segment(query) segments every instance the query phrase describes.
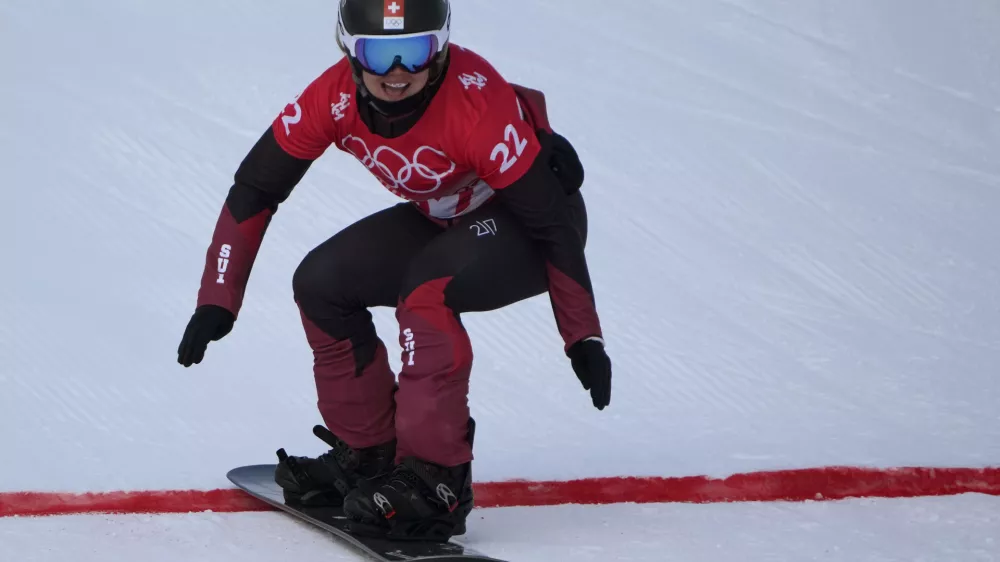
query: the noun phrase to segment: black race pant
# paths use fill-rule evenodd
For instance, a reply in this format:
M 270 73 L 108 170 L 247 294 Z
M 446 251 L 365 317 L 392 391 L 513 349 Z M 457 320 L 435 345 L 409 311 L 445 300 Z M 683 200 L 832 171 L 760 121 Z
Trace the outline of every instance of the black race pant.
M 295 273 L 293 287 L 309 343 L 313 350 L 319 409 L 327 426 L 354 448 L 368 447 L 397 438 L 398 458 L 413 456 L 450 467 L 473 459 L 466 436 L 469 411 L 467 398 L 472 360 L 471 344 L 458 316 L 463 313 L 494 310 L 548 291 L 544 256 L 514 217 L 495 200 L 444 227 L 424 216 L 409 203 L 402 203 L 367 217 L 342 230 L 308 254 Z M 386 348 L 375 332 L 369 307 L 396 307 L 403 364 L 398 386 L 388 364 Z M 587 234 L 586 209 L 580 192 L 569 197 L 574 221 L 584 242 Z

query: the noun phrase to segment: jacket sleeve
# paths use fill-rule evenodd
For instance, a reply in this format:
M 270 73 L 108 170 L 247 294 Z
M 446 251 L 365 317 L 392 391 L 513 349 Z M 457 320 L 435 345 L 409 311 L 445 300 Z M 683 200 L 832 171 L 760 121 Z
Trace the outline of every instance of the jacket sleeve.
M 212 241 L 208 249 L 197 301 L 198 306 L 211 304 L 224 307 L 238 317 L 251 270 L 271 218 L 311 166 L 312 161 L 291 156 L 278 144 L 272 126 L 262 135 L 239 166 L 215 227 Z
M 574 226 L 567 202 L 568 194 L 550 166 L 551 136 L 543 133 L 539 137 L 542 142 L 541 151 L 524 174 L 508 186 L 496 192 L 499 201 L 515 215 L 543 250 L 546 257 L 550 299 L 557 324 L 567 350 L 575 343 L 590 337 L 603 338 L 582 238 Z
M 198 306 L 211 304 L 223 307 L 238 316 L 252 268 L 270 220 L 316 159 L 331 145 L 337 131 L 331 112 L 330 97 L 346 67 L 343 62 L 329 68 L 313 81 L 285 107 L 251 149 L 236 171 L 234 181 L 216 224 L 211 244 L 208 249 L 197 301 Z
M 568 194 L 580 186 L 564 186 L 563 180 L 573 184 L 573 179 L 558 177 L 552 167 L 566 150 L 553 150 L 557 139 L 548 124 L 542 93 L 509 84 L 495 72 L 483 72 L 488 75 L 488 85 L 480 90 L 484 100 L 478 120 L 465 144 L 466 159 L 484 181 L 493 188 L 499 201 L 509 209 L 524 226 L 546 257 L 550 298 L 556 322 L 567 351 L 573 344 L 590 337 L 603 338 L 584 249 L 584 242 L 574 225 L 568 204 Z

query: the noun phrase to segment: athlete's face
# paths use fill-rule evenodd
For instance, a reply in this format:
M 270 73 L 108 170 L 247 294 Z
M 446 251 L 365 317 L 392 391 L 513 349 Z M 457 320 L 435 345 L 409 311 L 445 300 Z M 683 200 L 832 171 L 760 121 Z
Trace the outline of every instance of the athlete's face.
M 415 94 L 422 90 L 428 81 L 429 69 L 424 70 L 416 74 L 412 74 L 396 67 L 386 77 L 378 76 L 367 72 L 363 72 L 363 80 L 368 90 L 379 99 L 386 101 L 399 101 Z

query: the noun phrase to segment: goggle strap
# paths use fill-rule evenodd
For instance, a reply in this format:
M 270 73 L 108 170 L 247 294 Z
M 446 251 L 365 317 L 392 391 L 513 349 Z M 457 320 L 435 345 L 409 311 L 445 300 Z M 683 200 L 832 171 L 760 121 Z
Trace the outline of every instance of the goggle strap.
M 342 25 L 338 24 L 338 37 L 341 43 L 348 52 L 349 56 L 353 58 L 357 58 L 356 46 L 359 40 L 364 39 L 372 39 L 376 40 L 383 39 L 401 39 L 433 35 L 437 38 L 437 49 L 436 53 L 440 53 L 444 48 L 449 39 L 450 32 L 447 28 L 441 30 L 408 34 L 390 35 L 351 35 L 346 32 Z

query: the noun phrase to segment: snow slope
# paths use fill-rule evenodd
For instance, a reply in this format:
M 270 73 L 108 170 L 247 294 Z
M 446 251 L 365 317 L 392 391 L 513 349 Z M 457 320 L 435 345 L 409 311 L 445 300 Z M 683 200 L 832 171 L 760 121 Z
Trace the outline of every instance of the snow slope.
M 477 354 L 471 400 L 479 425 L 476 474 L 479 479 L 709 474 L 836 464 L 984 466 L 1000 464 L 1000 251 L 1000 33 L 1000 7 L 991 0 L 939 3 L 902 0 L 679 0 L 667 3 L 461 0 L 455 4 L 454 40 L 487 56 L 509 79 L 547 91 L 555 125 L 577 145 L 588 171 L 585 189 L 591 214 L 589 261 L 616 374 L 611 409 L 596 412 L 568 366 L 545 297 L 466 319 Z M 226 487 L 225 471 L 234 465 L 269 461 L 278 446 L 303 455 L 322 450 L 308 429 L 318 421 L 309 353 L 291 296 L 291 274 L 305 252 L 354 220 L 396 201 L 352 157 L 330 151 L 312 170 L 275 218 L 257 261 L 239 324 L 226 339 L 211 346 L 204 364 L 186 371 L 176 364 L 176 347 L 192 309 L 210 233 L 239 160 L 286 102 L 339 56 L 333 38 L 336 2 L 233 0 L 126 1 L 0 0 L 0 164 L 10 220 L 3 221 L 0 321 L 0 451 L 0 491 L 39 490 L 81 491 Z M 396 340 L 391 310 L 379 310 L 376 324 L 391 347 Z

